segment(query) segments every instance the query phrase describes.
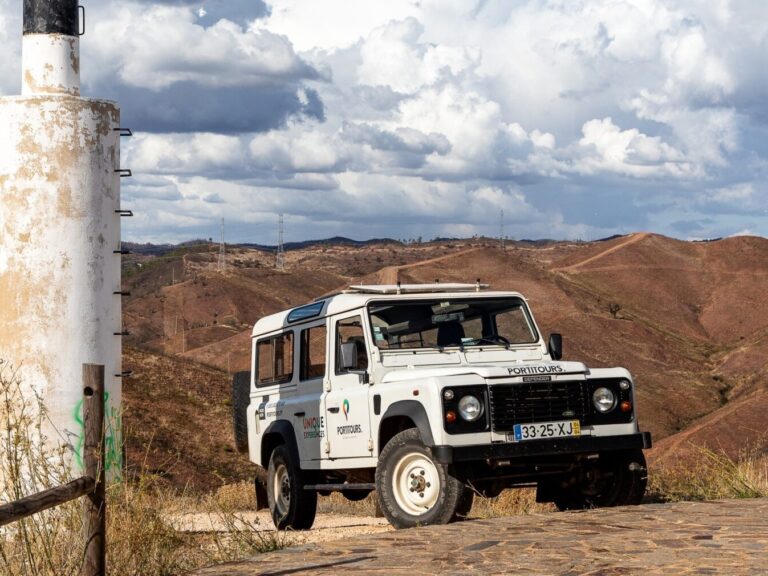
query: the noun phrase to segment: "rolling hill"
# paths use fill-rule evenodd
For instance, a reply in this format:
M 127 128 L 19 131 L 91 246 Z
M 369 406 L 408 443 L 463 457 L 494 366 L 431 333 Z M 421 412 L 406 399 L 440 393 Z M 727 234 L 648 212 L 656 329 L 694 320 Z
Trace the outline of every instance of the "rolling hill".
M 228 247 L 227 269 L 217 270 L 217 246 L 201 244 L 128 263 L 132 271 L 124 281 L 131 293 L 124 306 L 124 323 L 132 333 L 127 365 L 134 359 L 146 365 L 153 356 L 164 363 L 165 384 L 159 384 L 170 401 L 159 400 L 161 413 L 169 414 L 177 408 L 170 398 L 185 387 L 184 371 L 198 365 L 197 373 L 225 385 L 211 384 L 208 403 L 224 411 L 228 394 L 227 373 L 249 368 L 249 329 L 259 317 L 306 301 L 354 282 L 381 283 L 483 280 L 496 289 L 514 289 L 527 296 L 543 333 L 558 331 L 565 337 L 565 358 L 585 361 L 590 367 L 624 365 L 636 378 L 641 426 L 651 431 L 658 443 L 652 454 L 657 461 L 683 456 L 692 442 L 705 443 L 734 455 L 748 442 L 763 450 L 768 442 L 760 427 L 761 403 L 768 387 L 768 310 L 764 288 L 768 285 L 768 239 L 739 237 L 701 243 L 685 242 L 643 232 L 596 242 L 509 243 L 503 253 L 496 242 L 482 239 L 442 241 L 422 244 L 372 243 L 367 245 L 318 243 L 286 252 L 285 270 L 274 270 L 272 252 L 248 247 Z M 228 460 L 242 458 L 226 452 L 229 419 L 219 411 L 220 422 L 208 434 L 217 447 L 224 471 Z M 128 412 L 125 419 L 144 427 L 153 427 L 157 414 Z M 124 384 L 129 408 L 145 377 L 138 375 Z M 165 443 L 183 456 L 183 444 L 169 436 Z M 197 481 L 215 483 L 218 475 L 211 473 Z M 193 425 L 194 419 L 178 422 L 178 426 Z M 207 461 L 218 462 L 213 453 Z

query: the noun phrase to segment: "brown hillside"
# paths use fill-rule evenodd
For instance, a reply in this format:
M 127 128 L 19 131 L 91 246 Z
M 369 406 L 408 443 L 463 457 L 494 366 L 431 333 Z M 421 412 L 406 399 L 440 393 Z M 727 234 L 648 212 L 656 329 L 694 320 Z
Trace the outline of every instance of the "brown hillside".
M 124 351 L 124 363 L 133 370 L 132 376 L 124 381 L 123 389 L 124 424 L 126 441 L 126 454 L 129 473 L 140 470 L 155 475 L 176 486 L 194 491 L 207 490 L 227 482 L 251 478 L 254 472 L 247 459 L 234 452 L 230 407 L 231 384 L 225 373 L 199 365 L 188 360 L 164 356 L 127 347 Z
M 641 426 L 652 431 L 657 441 L 686 429 L 684 442 L 681 435 L 660 443 L 658 452 L 674 453 L 690 439 L 706 439 L 735 449 L 746 439 L 753 442 L 759 435 L 757 407 L 768 382 L 768 309 L 764 292 L 768 282 L 768 239 L 743 237 L 705 243 L 684 242 L 650 234 L 642 233 L 594 243 L 514 244 L 501 253 L 496 243 L 483 240 L 402 246 L 388 244 L 367 247 L 325 246 L 287 252 L 285 272 L 274 271 L 272 254 L 255 250 L 229 249 L 227 272 L 216 272 L 216 251 L 200 251 L 153 263 L 127 280 L 133 293 L 125 305 L 125 323 L 135 345 L 176 355 L 222 369 L 233 371 L 248 368 L 250 326 L 260 317 L 356 282 L 391 282 L 474 281 L 477 277 L 498 289 L 514 289 L 527 295 L 544 335 L 556 330 L 564 334 L 566 358 L 584 361 L 592 367 L 623 365 L 632 371 L 637 383 Z M 186 381 L 176 374 L 163 389 L 171 394 Z M 225 418 L 212 436 L 222 443 L 230 421 Z M 163 403 L 164 414 L 176 410 L 173 404 Z M 185 365 L 177 357 L 173 371 Z M 151 357 L 144 352 L 141 361 L 149 364 Z

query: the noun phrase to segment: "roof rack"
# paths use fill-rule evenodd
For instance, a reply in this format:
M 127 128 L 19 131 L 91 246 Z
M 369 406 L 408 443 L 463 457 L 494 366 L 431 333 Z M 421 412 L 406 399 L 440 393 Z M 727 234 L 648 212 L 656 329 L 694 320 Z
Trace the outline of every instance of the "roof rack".
M 373 294 L 393 294 L 416 293 L 468 292 L 477 292 L 489 288 L 489 284 L 483 284 L 478 281 L 474 284 L 456 283 L 405 284 L 373 285 L 352 285 L 347 289 L 342 292 L 346 294 L 354 293 Z

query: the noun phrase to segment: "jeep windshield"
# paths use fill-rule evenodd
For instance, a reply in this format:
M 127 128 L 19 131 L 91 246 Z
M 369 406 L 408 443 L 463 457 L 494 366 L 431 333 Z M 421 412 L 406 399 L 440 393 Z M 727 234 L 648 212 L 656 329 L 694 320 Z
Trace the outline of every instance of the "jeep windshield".
M 378 301 L 371 303 L 368 307 L 375 344 L 379 349 L 406 349 L 463 347 L 497 345 L 506 347 L 519 344 L 531 344 L 538 341 L 538 335 L 525 303 L 519 297 L 499 298 L 437 298 L 428 300 L 416 300 Z

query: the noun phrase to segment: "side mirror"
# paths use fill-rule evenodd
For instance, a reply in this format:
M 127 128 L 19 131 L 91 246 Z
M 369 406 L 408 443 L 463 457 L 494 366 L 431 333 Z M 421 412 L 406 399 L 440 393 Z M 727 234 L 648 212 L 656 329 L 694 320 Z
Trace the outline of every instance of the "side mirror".
M 562 335 L 559 333 L 552 333 L 549 337 L 548 346 L 548 350 L 550 355 L 553 360 L 560 360 L 562 357 L 563 346 L 562 339 Z
M 340 345 L 341 361 L 341 368 L 348 370 L 352 370 L 358 368 L 357 355 L 357 342 L 353 341 L 343 343 Z

